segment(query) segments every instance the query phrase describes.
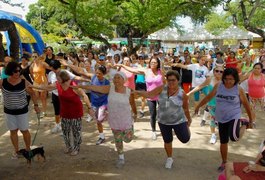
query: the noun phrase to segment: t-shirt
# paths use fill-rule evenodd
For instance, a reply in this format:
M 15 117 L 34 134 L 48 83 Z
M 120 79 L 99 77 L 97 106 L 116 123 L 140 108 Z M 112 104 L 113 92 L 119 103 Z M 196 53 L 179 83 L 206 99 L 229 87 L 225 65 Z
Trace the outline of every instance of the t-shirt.
M 100 92 L 91 91 L 91 103 L 93 107 L 99 107 L 103 105 L 107 105 L 108 103 L 108 94 L 98 93 Z M 94 75 L 91 80 L 91 85 L 95 85 L 99 86 L 110 85 L 110 81 L 104 78 L 103 80 L 99 80 L 96 75 Z
M 209 71 L 207 67 L 203 65 L 204 66 L 200 66 L 197 62 L 197 64 L 190 64 L 186 66 L 189 68 L 187 69 L 192 71 L 192 87 L 194 87 L 198 86 L 203 83 L 206 79 L 206 78 L 208 75 Z

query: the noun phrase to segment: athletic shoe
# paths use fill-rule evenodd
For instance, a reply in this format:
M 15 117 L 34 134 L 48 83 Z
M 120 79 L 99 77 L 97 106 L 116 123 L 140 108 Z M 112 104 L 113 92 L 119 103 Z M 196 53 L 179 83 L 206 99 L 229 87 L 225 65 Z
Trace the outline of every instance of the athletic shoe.
M 200 126 L 203 127 L 201 126 L 205 126 L 206 122 L 205 120 L 201 120 Z
M 165 165 L 166 170 L 167 169 L 171 169 L 172 168 L 173 160 L 172 158 L 167 158 Z
M 75 156 L 79 154 L 79 151 L 75 150 L 70 153 L 71 156 Z
M 15 159 L 22 158 L 24 156 L 19 152 L 13 152 L 12 157 L 11 155 L 11 159 Z
M 215 134 L 212 134 L 210 141 L 211 144 L 215 144 L 217 140 L 217 138 Z
M 125 159 L 120 159 L 120 157 L 117 161 L 116 166 L 118 168 L 122 168 L 125 164 Z
M 157 138 L 156 132 L 152 132 L 152 140 L 156 140 Z
M 223 163 L 218 167 L 217 171 L 220 173 L 224 171 L 225 169 L 225 163 Z
M 65 154 L 68 154 L 72 152 L 72 149 L 70 148 L 65 148 L 64 151 Z
M 141 111 L 140 112 L 139 118 L 143 118 L 144 117 L 144 113 L 145 112 Z
M 93 120 L 92 115 L 91 117 L 88 113 L 87 117 L 86 122 L 88 122 L 88 123 L 92 121 Z
M 53 134 L 59 132 L 61 129 L 59 125 L 57 124 L 54 126 L 54 129 L 53 127 L 51 131 Z
M 98 145 L 102 144 L 105 140 L 104 138 L 99 138 L 96 143 L 96 145 Z

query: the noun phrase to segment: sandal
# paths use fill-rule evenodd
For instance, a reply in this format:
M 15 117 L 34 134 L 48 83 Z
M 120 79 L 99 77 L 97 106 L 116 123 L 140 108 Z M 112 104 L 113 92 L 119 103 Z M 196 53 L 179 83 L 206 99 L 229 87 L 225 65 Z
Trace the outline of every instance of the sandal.
M 23 157 L 23 156 L 19 151 L 17 152 L 13 152 L 11 158 L 12 159 L 17 159 Z

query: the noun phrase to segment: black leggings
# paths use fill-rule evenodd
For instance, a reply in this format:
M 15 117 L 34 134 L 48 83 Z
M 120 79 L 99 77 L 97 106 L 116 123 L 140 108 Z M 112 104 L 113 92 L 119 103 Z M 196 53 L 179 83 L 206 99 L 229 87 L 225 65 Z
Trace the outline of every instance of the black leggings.
M 162 136 L 165 143 L 171 143 L 173 140 L 173 136 L 172 129 L 174 129 L 174 131 L 178 139 L 183 143 L 187 143 L 190 139 L 190 132 L 188 127 L 187 122 L 185 122 L 180 124 L 174 125 L 166 125 L 159 123 L 158 122 Z
M 151 100 L 147 100 L 148 108 L 149 106 L 150 117 L 150 121 L 151 127 L 153 132 L 156 131 L 156 122 L 157 110 L 157 106 L 158 102 L 156 100 L 152 101 Z
M 52 101 L 54 109 L 55 115 L 60 115 L 60 104 L 59 97 L 53 93 L 52 94 Z
M 240 126 L 240 120 L 238 119 L 236 120 L 234 119 L 230 121 L 225 123 L 218 123 L 219 131 L 219 135 L 221 144 L 227 144 L 229 141 L 229 136 L 232 142 L 233 141 L 237 141 L 239 140 Z

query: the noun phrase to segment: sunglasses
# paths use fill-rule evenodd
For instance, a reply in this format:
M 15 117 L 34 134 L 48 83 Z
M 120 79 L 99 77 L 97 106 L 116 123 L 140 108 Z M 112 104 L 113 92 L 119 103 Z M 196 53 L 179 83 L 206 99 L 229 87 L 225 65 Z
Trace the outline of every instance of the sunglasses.
M 215 70 L 216 73 L 223 73 L 223 71 L 221 70 Z
M 20 69 L 17 69 L 13 71 L 13 74 L 20 72 Z

